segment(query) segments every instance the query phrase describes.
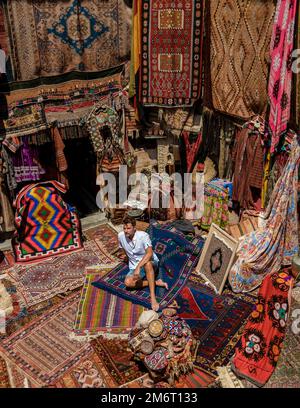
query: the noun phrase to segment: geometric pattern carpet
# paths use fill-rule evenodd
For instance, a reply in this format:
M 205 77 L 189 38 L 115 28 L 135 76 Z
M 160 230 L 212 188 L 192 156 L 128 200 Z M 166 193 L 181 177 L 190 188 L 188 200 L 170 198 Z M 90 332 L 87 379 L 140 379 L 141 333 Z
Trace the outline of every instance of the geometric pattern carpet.
M 8 15 L 10 27 L 20 27 L 17 31 L 10 32 L 10 45 L 14 51 L 11 60 L 16 80 L 30 80 L 36 78 L 60 75 L 70 72 L 82 71 L 87 72 L 104 71 L 117 66 L 127 60 L 130 52 L 130 11 L 123 0 L 67 0 L 61 1 L 45 0 L 41 1 L 37 0 L 32 1 L 25 0 L 20 2 L 11 1 L 5 2 L 5 11 Z
M 181 388 L 206 388 L 215 381 L 215 377 L 205 372 L 194 367 L 194 371 L 185 375 L 181 375 L 179 379 L 175 380 L 173 387 L 166 382 L 162 382 L 156 383 L 150 378 L 149 374 L 145 374 L 145 375 L 137 379 L 122 385 L 118 388 Z
M 247 119 L 256 113 L 265 116 L 267 104 L 268 58 L 275 11 L 275 3 L 271 0 L 259 1 L 245 0 L 241 1 L 229 0 L 216 0 L 207 2 L 207 6 L 205 22 L 206 26 L 207 55 L 206 56 L 207 66 L 205 70 L 206 75 L 205 100 L 206 106 L 227 114 Z
M 46 386 L 58 379 L 66 371 L 90 354 L 92 348 L 88 343 L 74 341 L 70 338 L 80 296 L 80 293 L 75 293 L 58 304 L 39 317 L 23 327 L 0 343 L 0 351 L 4 358 L 19 368 L 32 382 L 38 386 Z
M 106 249 L 108 253 L 113 254 L 119 249 L 118 238 L 118 233 L 110 224 L 106 223 L 99 225 L 95 227 L 90 228 L 84 231 L 84 235 L 90 240 L 94 240 L 97 239 L 101 240 L 102 245 Z
M 116 382 L 111 378 L 110 374 L 106 369 L 98 355 L 91 349 L 88 354 L 51 384 L 47 387 L 54 388 L 105 388 L 107 387 L 112 388 L 117 386 Z
M 73 252 L 69 254 L 51 258 L 46 261 L 36 264 L 31 264 L 26 266 L 22 265 L 16 265 L 5 272 L 8 277 L 16 287 L 20 295 L 24 300 L 27 306 L 31 306 L 48 299 L 56 295 L 81 286 L 84 281 L 84 271 L 87 266 L 98 264 L 107 265 L 114 262 L 114 258 L 102 248 L 100 241 L 89 241 L 84 244 L 83 250 Z
M 109 339 L 98 337 L 92 341 L 91 344 L 94 350 L 101 359 L 108 372 L 118 386 L 119 386 L 142 376 L 147 373 L 146 367 L 135 362 L 133 352 L 128 347 L 128 339 Z
M 6 364 L 4 360 L 0 356 L 0 388 L 10 388 L 9 376 L 8 373 Z
M 194 240 L 192 244 L 187 239 L 176 232 L 161 228 L 154 224 L 150 224 L 149 233 L 154 251 L 157 255 L 159 259 L 159 269 L 158 276 L 169 285 L 169 290 L 164 290 L 166 288 L 156 287 L 156 298 L 161 308 L 165 307 L 173 301 L 185 283 L 198 262 L 203 247 L 204 241 L 201 237 Z M 121 297 L 134 303 L 139 304 L 147 308 L 151 307 L 150 304 L 150 294 L 148 288 L 137 290 L 128 290 L 124 283 L 124 279 L 129 270 L 127 264 L 120 264 L 97 281 L 93 282 L 94 286 Z
M 146 374 L 146 370 L 142 371 L 140 367 L 133 359 L 133 353 L 127 348 L 128 340 L 112 339 L 106 339 L 100 337 L 92 341 L 88 354 L 51 384 L 50 387 L 59 388 L 115 388 L 130 381 L 133 381 Z
M 135 325 L 139 317 L 144 310 L 142 306 L 138 305 L 95 287 L 91 284 L 99 279 L 103 274 L 107 273 L 108 268 L 102 267 L 88 267 L 85 272 L 85 281 L 82 290 L 76 318 L 74 326 L 74 334 L 77 339 L 85 339 L 96 336 L 106 334 L 106 337 L 112 337 L 116 335 L 119 337 L 127 336 L 132 327 Z
M 198 368 L 212 375 L 217 375 L 216 367 L 226 365 L 233 354 L 243 329 L 243 327 L 252 311 L 256 299 L 250 295 L 241 295 L 237 296 L 227 295 L 217 295 L 213 290 L 202 284 L 203 280 L 194 274 L 190 276 L 187 284 L 181 291 L 176 299 L 179 306 L 178 315 L 184 319 L 189 325 L 195 338 L 200 342 L 197 352 L 196 360 L 194 364 Z
M 5 271 L 11 267 L 15 262 L 13 252 L 11 251 L 0 251 L 0 275 L 5 273 Z
M 104 223 L 97 226 L 86 229 L 83 234 L 88 240 L 94 240 L 99 239 L 107 252 L 124 262 L 127 262 L 127 258 L 123 250 L 119 248 L 118 237 L 118 231 L 114 228 L 108 223 Z M 136 227 L 137 230 L 142 230 L 138 227 L 142 222 L 137 222 Z M 142 223 L 147 226 L 150 225 L 147 223 Z
M 65 186 L 55 181 L 51 181 L 27 185 L 19 192 L 15 201 L 16 212 L 15 215 L 15 223 L 16 229 L 12 241 L 12 245 L 17 263 L 33 262 L 38 260 L 72 252 L 82 248 L 82 244 L 80 228 L 80 222 L 75 208 L 64 202 L 60 194 L 66 192 Z

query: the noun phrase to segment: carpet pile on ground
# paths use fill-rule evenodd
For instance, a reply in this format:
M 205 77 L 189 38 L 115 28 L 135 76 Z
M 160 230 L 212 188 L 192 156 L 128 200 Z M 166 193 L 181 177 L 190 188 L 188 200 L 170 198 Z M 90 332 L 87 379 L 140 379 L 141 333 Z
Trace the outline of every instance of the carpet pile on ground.
M 117 231 L 110 223 L 102 223 L 83 231 L 83 247 L 78 250 L 25 265 L 15 262 L 12 251 L 6 251 L 3 255 L 0 266 L 1 299 L 7 297 L 9 303 L 0 334 L 0 388 L 34 388 L 38 387 L 57 388 L 167 388 L 171 386 L 166 382 L 154 382 L 143 365 L 138 363 L 128 345 L 128 334 L 137 322 L 142 312 L 150 308 L 148 290 L 128 291 L 123 284 L 128 268 L 120 254 L 118 246 Z M 244 326 L 253 310 L 257 297 L 251 294 L 233 294 L 227 286 L 221 296 L 207 286 L 202 277 L 195 272 L 205 241 L 201 236 L 187 236 L 170 225 L 153 222 L 148 229 L 154 249 L 160 260 L 159 274 L 169 285 L 169 291 L 157 288 L 157 297 L 162 309 L 176 302 L 178 316 L 186 321 L 199 345 L 196 352 L 193 372 L 177 378 L 173 387 L 180 388 L 203 388 L 220 386 L 220 367 L 228 367 L 241 338 Z M 232 235 L 237 235 L 248 229 L 243 225 L 232 229 Z M 226 372 L 226 377 L 233 378 L 235 374 Z M 255 223 L 251 223 L 251 228 L 255 229 Z M 0 301 L 0 312 L 3 305 Z

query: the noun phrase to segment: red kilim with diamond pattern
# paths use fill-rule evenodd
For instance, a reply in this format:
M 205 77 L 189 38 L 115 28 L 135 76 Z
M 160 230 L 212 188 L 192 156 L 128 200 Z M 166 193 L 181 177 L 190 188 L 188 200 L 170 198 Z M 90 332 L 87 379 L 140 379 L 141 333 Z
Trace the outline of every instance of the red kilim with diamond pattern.
M 140 100 L 143 105 L 154 106 L 191 106 L 200 97 L 201 83 L 201 68 L 203 17 L 203 0 L 142 0 L 142 31 L 141 39 L 142 43 L 140 85 Z

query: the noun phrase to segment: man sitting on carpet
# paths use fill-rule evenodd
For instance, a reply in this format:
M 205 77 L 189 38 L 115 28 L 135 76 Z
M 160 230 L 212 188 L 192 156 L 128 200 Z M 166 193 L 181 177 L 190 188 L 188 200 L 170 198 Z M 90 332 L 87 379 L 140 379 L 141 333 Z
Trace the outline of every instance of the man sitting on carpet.
M 168 289 L 168 285 L 160 279 L 155 281 L 155 274 L 154 267 L 157 271 L 159 260 L 152 248 L 152 244 L 148 233 L 136 230 L 136 223 L 135 219 L 128 216 L 125 216 L 123 220 L 123 231 L 118 234 L 119 245 L 125 252 L 129 261 L 129 272 L 125 279 L 125 284 L 127 288 L 134 289 L 139 289 L 149 287 L 151 302 L 151 306 L 154 311 L 158 311 L 159 307 L 159 304 L 156 299 L 155 292 L 155 286 L 165 287 L 165 289 Z

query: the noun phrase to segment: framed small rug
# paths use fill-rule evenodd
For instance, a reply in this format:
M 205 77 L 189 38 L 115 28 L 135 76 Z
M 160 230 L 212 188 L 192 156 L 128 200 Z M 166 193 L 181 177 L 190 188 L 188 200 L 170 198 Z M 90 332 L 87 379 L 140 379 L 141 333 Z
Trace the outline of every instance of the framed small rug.
M 236 240 L 215 224 L 212 224 L 203 249 L 199 262 L 196 267 L 196 272 L 200 274 L 214 289 L 217 293 L 221 294 L 228 276 L 231 267 L 234 261 L 236 252 L 238 245 L 238 241 Z
M 127 337 L 130 330 L 137 322 L 139 317 L 145 308 L 129 301 L 93 286 L 93 282 L 97 281 L 112 268 L 92 266 L 87 268 L 85 272 L 85 279 L 81 294 L 81 298 L 79 302 L 78 309 L 74 326 L 74 338 L 84 340 L 101 335 L 108 337 Z

